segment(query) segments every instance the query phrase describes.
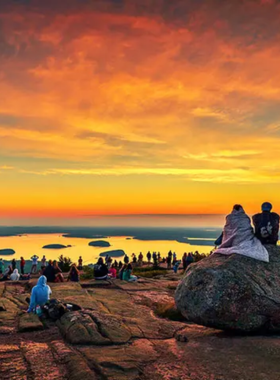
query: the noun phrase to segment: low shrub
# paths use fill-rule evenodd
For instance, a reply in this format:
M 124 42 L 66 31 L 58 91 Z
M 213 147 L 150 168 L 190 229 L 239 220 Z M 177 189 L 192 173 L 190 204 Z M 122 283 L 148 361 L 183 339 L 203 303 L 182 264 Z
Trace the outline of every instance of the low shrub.
M 80 279 L 83 280 L 93 279 L 94 275 L 94 271 L 93 268 L 92 268 L 88 266 L 83 266 L 83 272 L 80 276 Z
M 157 276 L 164 275 L 168 273 L 167 269 L 161 268 L 154 269 L 153 267 L 148 268 L 146 267 L 144 268 L 134 268 L 133 273 L 134 275 L 147 278 L 152 278 Z
M 72 261 L 70 257 L 63 257 L 63 255 L 59 256 L 58 260 L 58 264 L 59 266 L 63 273 L 64 272 L 69 272 L 70 268 L 72 264 Z

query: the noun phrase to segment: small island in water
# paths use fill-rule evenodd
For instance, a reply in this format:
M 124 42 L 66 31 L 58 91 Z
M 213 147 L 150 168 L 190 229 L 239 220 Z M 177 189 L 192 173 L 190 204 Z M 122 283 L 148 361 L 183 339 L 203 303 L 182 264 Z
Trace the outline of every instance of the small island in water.
M 99 240 L 90 242 L 89 243 L 88 245 L 90 246 L 97 247 L 109 247 L 111 246 L 109 242 L 102 240 Z
M 0 256 L 3 255 L 8 255 L 6 256 L 13 255 L 16 253 L 13 249 L 12 249 L 0 249 Z
M 70 247 L 71 247 L 71 245 L 67 245 L 67 246 L 60 244 L 48 244 L 50 245 L 46 245 L 41 248 L 46 249 L 64 249 Z
M 122 250 L 110 250 L 112 251 L 107 251 L 100 254 L 100 257 L 106 257 L 107 255 L 111 257 L 121 257 L 125 255 L 125 252 Z

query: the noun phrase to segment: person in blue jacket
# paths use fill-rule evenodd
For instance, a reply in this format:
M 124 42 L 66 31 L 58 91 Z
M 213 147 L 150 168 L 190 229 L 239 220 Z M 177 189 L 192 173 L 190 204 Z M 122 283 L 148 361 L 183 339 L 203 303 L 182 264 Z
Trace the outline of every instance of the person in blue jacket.
M 28 313 L 37 311 L 36 310 L 36 306 L 44 306 L 50 298 L 51 293 L 52 293 L 50 288 L 47 284 L 47 278 L 44 276 L 40 276 L 38 280 L 37 285 L 33 287 L 31 294 L 31 298 L 30 303 L 28 310 Z

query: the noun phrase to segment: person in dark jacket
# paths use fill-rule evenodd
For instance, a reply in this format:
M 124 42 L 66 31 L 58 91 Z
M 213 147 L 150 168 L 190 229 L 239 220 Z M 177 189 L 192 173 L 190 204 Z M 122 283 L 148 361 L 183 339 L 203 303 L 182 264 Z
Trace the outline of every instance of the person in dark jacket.
M 50 259 L 48 265 L 43 272 L 43 277 L 44 275 L 47 279 L 47 282 L 55 282 L 56 274 L 55 267 L 54 269 L 53 263 Z
M 12 263 L 11 261 L 13 272 L 16 268 L 16 260 L 14 259 L 13 258 Z
M 108 268 L 105 264 L 104 265 L 103 258 L 99 258 L 97 264 L 94 265 L 94 278 L 97 280 L 102 280 L 107 279 L 108 275 Z
M 68 281 L 75 282 L 79 282 L 79 272 L 77 268 L 76 264 L 72 264 L 70 270 L 67 280 Z
M 130 263 L 129 262 L 129 258 L 125 253 L 124 262 L 126 264 Z
M 269 244 L 276 245 L 278 240 L 279 224 L 279 216 L 277 213 L 271 212 L 272 208 L 272 204 L 268 202 L 262 203 L 262 213 L 255 214 L 252 218 L 255 230 L 255 236 L 260 240 L 262 244 Z
M 214 243 L 215 247 L 220 246 L 222 244 L 223 236 L 223 231 L 220 236 L 216 239 Z

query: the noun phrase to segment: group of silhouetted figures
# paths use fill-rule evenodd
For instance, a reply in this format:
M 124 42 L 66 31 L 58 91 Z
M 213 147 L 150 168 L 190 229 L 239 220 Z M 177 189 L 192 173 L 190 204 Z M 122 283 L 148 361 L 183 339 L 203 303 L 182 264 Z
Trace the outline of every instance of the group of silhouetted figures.
M 133 268 L 132 264 L 129 262 L 129 258 L 126 254 L 124 258 L 124 263 L 121 261 L 117 262 L 116 260 L 113 262 L 112 258 L 107 255 L 104 262 L 102 257 L 99 258 L 97 262 L 94 266 L 94 280 L 109 280 L 118 278 L 124 281 L 133 282 L 137 281 L 137 277 L 132 274 Z
M 0 281 L 6 281 L 10 280 L 12 281 L 29 280 L 33 275 L 38 273 L 45 276 L 48 282 L 62 282 L 67 281 L 78 282 L 80 277 L 79 269 L 80 271 L 83 267 L 83 260 L 81 256 L 78 261 L 79 265 L 78 266 L 74 263 L 71 264 L 70 269 L 68 274 L 65 279 L 63 275 L 64 263 L 62 255 L 60 261 L 52 260 L 47 261 L 45 255 L 41 260 L 41 267 L 38 271 L 38 261 L 39 257 L 35 255 L 31 257 L 32 264 L 30 272 L 25 275 L 25 267 L 26 263 L 22 256 L 19 263 L 20 265 L 20 273 L 16 266 L 18 265 L 15 259 L 13 259 L 10 265 L 5 269 L 4 262 L 1 258 L 0 261 Z
M 269 263 L 269 255 L 265 245 L 276 245 L 278 241 L 279 225 L 279 214 L 272 212 L 272 203 L 266 202 L 261 205 L 262 212 L 255 215 L 252 218 L 254 228 L 252 227 L 250 218 L 245 212 L 241 205 L 235 205 L 231 213 L 226 218 L 226 223 L 220 237 L 216 240 L 215 245 L 219 247 L 213 252 L 225 255 L 238 254 Z

